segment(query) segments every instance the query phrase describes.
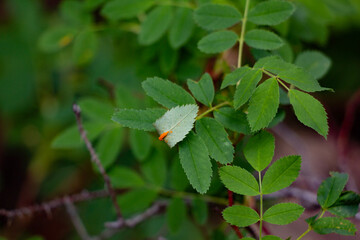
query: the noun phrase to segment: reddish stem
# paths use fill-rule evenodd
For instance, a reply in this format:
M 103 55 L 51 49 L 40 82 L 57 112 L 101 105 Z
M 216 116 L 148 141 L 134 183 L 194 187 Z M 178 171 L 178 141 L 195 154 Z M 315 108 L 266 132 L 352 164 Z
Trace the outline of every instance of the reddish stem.
M 228 198 L 229 206 L 233 206 L 234 202 L 233 196 L 233 192 L 229 190 L 228 191 Z M 234 225 L 231 225 L 232 228 L 235 232 L 239 238 L 239 239 L 243 238 L 243 236 L 238 227 Z

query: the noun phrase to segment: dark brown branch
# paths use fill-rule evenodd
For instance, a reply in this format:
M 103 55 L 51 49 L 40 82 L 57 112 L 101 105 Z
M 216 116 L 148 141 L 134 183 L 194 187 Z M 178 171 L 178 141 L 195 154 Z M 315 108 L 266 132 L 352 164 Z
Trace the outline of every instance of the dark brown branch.
M 78 234 L 82 240 L 91 240 L 81 219 L 77 212 L 77 211 L 74 205 L 71 201 L 69 197 L 66 197 L 65 200 L 65 204 L 67 211 L 74 226 Z
M 73 111 L 75 114 L 78 127 L 81 136 L 84 141 L 89 152 L 91 156 L 92 161 L 96 164 L 99 170 L 103 177 L 106 186 L 110 196 L 117 215 L 118 220 L 119 219 L 123 218 L 122 217 L 121 211 L 116 199 L 116 194 L 113 187 L 112 186 L 110 179 L 106 172 L 92 145 L 92 144 L 87 137 L 86 131 L 85 130 L 82 124 L 81 117 L 81 111 L 80 107 L 76 104 L 74 104 L 73 107 Z
M 159 201 L 154 204 L 144 212 L 129 219 L 123 220 L 125 219 L 119 219 L 118 221 L 106 223 L 106 227 L 112 229 L 120 229 L 126 226 L 131 228 L 136 226 L 137 225 L 141 222 L 147 219 L 157 213 L 161 208 L 166 206 L 168 202 L 164 201 Z
M 103 189 L 99 191 L 90 192 L 86 191 L 83 191 L 80 193 L 51 200 L 51 201 L 26 207 L 24 207 L 12 210 L 0 209 L 0 215 L 11 219 L 15 217 L 19 217 L 30 216 L 34 214 L 34 213 L 45 212 L 49 215 L 51 215 L 51 210 L 64 206 L 67 198 L 73 203 L 88 201 L 94 199 L 108 197 L 109 193 Z

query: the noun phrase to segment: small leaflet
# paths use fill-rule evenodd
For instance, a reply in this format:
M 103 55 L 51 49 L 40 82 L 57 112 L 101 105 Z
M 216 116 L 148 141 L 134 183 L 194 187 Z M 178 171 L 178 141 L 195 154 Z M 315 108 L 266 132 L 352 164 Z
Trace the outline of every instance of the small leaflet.
M 194 104 L 189 104 L 187 105 L 179 106 L 172 108 L 166 112 L 163 116 L 156 120 L 154 124 L 153 124 L 160 136 L 166 136 L 162 138 L 171 148 L 184 139 L 185 137 L 193 127 L 198 110 L 198 106 Z M 167 134 L 163 134 L 167 132 Z

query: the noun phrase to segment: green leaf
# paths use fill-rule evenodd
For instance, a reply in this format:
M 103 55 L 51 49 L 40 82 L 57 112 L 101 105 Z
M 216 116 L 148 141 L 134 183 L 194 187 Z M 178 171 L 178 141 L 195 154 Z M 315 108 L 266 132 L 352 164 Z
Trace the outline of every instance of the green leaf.
M 205 73 L 201 78 L 199 82 L 196 82 L 189 79 L 187 82 L 187 84 L 191 92 L 196 99 L 200 102 L 209 107 L 212 104 L 215 92 L 213 84 L 213 81 L 211 77 L 208 73 Z
M 84 143 L 80 135 L 77 124 L 75 125 L 66 129 L 55 137 L 51 144 L 52 149 L 53 148 L 62 149 L 70 149 L 79 147 L 83 145 L 84 145 Z M 87 136 L 90 141 L 96 138 L 104 129 L 106 125 L 102 123 L 92 122 L 84 122 L 83 126 L 87 134 Z
M 101 137 L 96 147 L 96 151 L 101 162 L 105 169 L 106 169 L 113 164 L 121 149 L 123 144 L 124 135 L 124 131 L 122 128 L 118 127 L 110 130 L 104 133 Z
M 256 131 L 261 129 L 267 127 L 275 116 L 277 112 L 279 104 L 279 88 L 277 80 L 274 78 L 270 78 L 263 83 L 257 87 L 253 95 L 250 100 L 249 104 L 248 113 L 247 117 L 252 131 Z
M 283 240 L 281 238 L 273 235 L 269 235 L 262 237 L 262 240 Z
M 302 214 L 304 212 L 304 208 L 301 206 L 297 204 L 293 203 L 281 203 L 273 206 L 266 211 L 263 216 L 263 220 L 269 223 L 280 225 L 285 225 L 297 220 Z
M 229 107 L 224 107 L 215 111 L 214 114 L 215 119 L 219 122 L 226 128 L 232 131 L 238 132 L 239 133 L 243 133 L 247 135 L 251 133 L 251 132 L 246 116 L 246 114 L 240 111 L 235 111 L 233 108 Z
M 333 205 L 338 199 L 346 184 L 348 180 L 348 175 L 344 173 L 341 173 L 333 172 L 331 177 L 328 178 L 324 181 L 323 181 L 318 190 L 317 197 L 317 199 L 322 208 L 325 209 Z
M 327 138 L 328 130 L 327 115 L 325 110 L 321 103 L 309 94 L 296 90 L 290 88 L 289 93 L 290 102 L 294 109 L 295 114 L 300 122 L 307 126 L 312 128 L 316 131 L 321 135 Z
M 179 198 L 173 198 L 170 202 L 169 206 L 167 208 L 166 216 L 169 229 L 172 233 L 176 233 L 179 229 L 186 217 L 186 206 L 183 199 Z
M 182 8 L 180 7 L 176 10 L 173 22 L 169 31 L 169 42 L 172 48 L 176 49 L 184 45 L 190 38 L 192 34 L 195 25 L 194 23 L 192 10 L 188 8 Z
M 236 69 L 232 72 L 226 75 L 225 76 L 224 80 L 222 81 L 221 88 L 222 89 L 226 88 L 228 86 L 237 84 L 238 81 L 242 80 L 246 73 L 252 69 L 250 68 L 246 66 L 247 67 L 241 67 Z
M 261 132 L 251 137 L 247 143 L 244 149 L 244 154 L 246 159 L 256 171 L 261 171 L 267 167 L 270 163 L 271 162 L 274 155 L 275 143 L 275 139 L 272 134 L 266 131 L 261 131 Z
M 72 56 L 74 62 L 79 65 L 83 65 L 90 62 L 93 58 L 96 52 L 98 43 L 97 36 L 94 31 L 90 30 L 86 30 L 77 35 L 74 41 L 73 55 Z
M 159 150 L 154 150 L 150 155 L 141 165 L 141 170 L 146 179 L 148 183 L 152 184 L 158 187 L 163 187 L 164 184 L 166 180 L 166 159 L 164 155 L 164 153 Z
M 335 215 L 342 217 L 351 217 L 355 216 L 358 212 L 360 201 L 360 196 L 356 193 L 351 191 L 347 191 L 342 193 L 335 203 L 328 208 L 328 211 Z
M 166 111 L 165 109 L 157 108 L 149 108 L 144 110 L 128 109 L 119 109 L 115 111 L 111 119 L 116 122 L 126 127 L 147 131 L 154 131 L 156 130 L 153 124 L 157 119 L 164 115 Z
M 231 191 L 235 192 L 235 193 L 244 195 L 253 196 L 259 195 L 259 185 L 257 181 L 253 175 L 246 170 L 240 167 L 236 166 L 224 166 L 219 169 L 219 174 L 222 181 L 226 187 L 227 188 Z
M 321 87 L 316 79 L 314 78 L 302 68 L 290 63 L 286 62 L 277 56 L 269 56 L 271 57 L 266 57 L 259 60 L 254 66 L 254 68 L 263 68 L 272 73 L 276 75 L 283 80 L 305 91 L 310 92 L 326 90 L 330 90 L 329 89 Z
M 129 168 L 124 167 L 114 166 L 109 172 L 109 176 L 113 187 L 118 188 L 135 188 L 144 186 L 145 183 L 138 173 L 133 170 Z
M 46 31 L 40 36 L 39 43 L 39 48 L 44 52 L 51 53 L 56 52 L 70 44 L 73 40 L 77 31 L 72 28 L 66 27 L 58 27 L 56 28 L 50 29 Z
M 93 120 L 102 122 L 107 123 L 109 123 L 113 110 L 113 106 L 108 102 L 93 98 L 82 98 L 78 103 L 82 112 L 82 114 L 89 118 Z
M 259 216 L 257 212 L 251 208 L 244 206 L 237 206 L 239 205 L 235 206 L 227 207 L 223 212 L 223 216 L 226 221 L 232 225 L 234 225 L 240 227 L 245 227 L 255 223 L 259 221 Z
M 201 39 L 198 43 L 198 47 L 202 52 L 211 54 L 214 53 L 219 53 L 224 51 L 234 46 L 238 39 L 238 37 L 233 31 L 229 31 L 225 30 L 226 31 L 220 31 L 211 33 Z
M 264 194 L 269 194 L 277 191 L 287 187 L 293 183 L 296 179 L 298 177 L 301 166 L 301 157 L 296 155 L 292 156 L 287 156 L 280 159 L 273 163 L 266 172 L 263 179 L 262 189 Z
M 256 240 L 256 239 L 249 237 L 246 237 L 242 238 L 242 240 Z M 263 237 L 262 239 L 264 239 Z
M 148 133 L 139 130 L 131 129 L 130 130 L 130 146 L 133 153 L 137 160 L 142 161 L 147 157 L 150 152 L 151 148 L 151 139 Z
M 207 147 L 211 157 L 222 164 L 232 163 L 234 156 L 234 148 L 231 142 L 228 137 L 228 135 L 223 126 L 214 119 L 212 118 L 202 118 L 196 122 L 196 131 L 198 135 L 202 138 L 205 143 Z
M 106 3 L 101 12 L 102 14 L 103 15 L 109 19 L 114 21 L 122 19 L 127 19 L 135 17 L 139 14 L 145 11 L 149 8 L 154 4 L 154 1 L 150 0 L 114 0 Z
M 179 105 L 191 104 L 195 104 L 195 100 L 193 99 L 191 95 L 178 85 L 167 80 L 156 77 L 153 78 L 148 78 L 146 81 L 142 82 L 142 86 L 148 96 L 152 97 L 156 101 L 160 104 L 168 108 L 175 107 Z
M 262 71 L 260 70 L 250 70 L 245 73 L 236 89 L 234 96 L 234 108 L 237 109 L 247 102 L 254 92 L 258 83 L 261 80 L 262 76 Z
M 237 9 L 233 7 L 228 5 L 212 4 L 205 4 L 198 8 L 194 13 L 194 18 L 198 25 L 203 28 L 209 30 L 218 30 L 227 28 L 241 21 L 241 13 Z
M 180 163 L 180 160 L 178 156 L 171 162 L 173 162 L 171 168 L 171 173 L 170 184 L 172 188 L 179 191 L 183 191 L 190 185 L 186 175 Z
M 321 87 L 315 78 L 314 78 L 307 72 L 303 70 L 305 69 L 293 67 L 287 70 L 282 72 L 279 76 L 281 79 L 305 91 L 310 92 L 319 91 L 330 90 L 332 89 Z
M 140 189 L 134 189 L 121 195 L 117 197 L 117 201 L 125 218 L 127 218 L 136 213 L 141 212 L 142 212 L 148 208 L 155 199 L 156 201 L 157 193 L 157 192 L 153 190 L 142 188 L 138 188 Z
M 357 230 L 354 224 L 353 224 L 348 220 L 342 218 L 334 217 L 326 217 L 316 220 L 315 222 L 312 226 L 313 230 L 318 233 L 320 234 L 324 234 L 335 233 L 343 235 L 354 235 Z
M 150 45 L 154 43 L 160 39 L 165 33 L 169 27 L 172 21 L 173 15 L 173 11 L 172 7 L 168 6 L 157 6 L 150 12 L 144 21 L 141 25 L 141 28 L 139 36 L 139 43 L 143 45 Z
M 159 59 L 160 57 L 160 68 L 162 72 L 166 75 L 170 75 L 173 71 L 175 68 L 177 64 L 179 55 L 177 50 L 172 49 L 169 44 L 165 43 L 161 46 Z
M 258 29 L 253 29 L 255 30 L 251 30 L 245 34 L 245 42 L 251 47 L 259 49 L 268 50 L 272 50 L 277 49 L 284 45 L 284 42 L 279 36 L 272 32 L 266 30 Z
M 192 212 L 193 216 L 197 223 L 204 225 L 206 222 L 208 218 L 208 207 L 207 202 L 200 198 L 194 198 L 192 201 Z
M 295 10 L 295 8 L 293 4 L 289 2 L 285 1 L 273 0 L 271 1 L 261 2 L 249 11 L 248 20 L 258 25 L 276 25 L 286 20 L 292 15 Z
M 295 64 L 303 68 L 311 74 L 315 79 L 319 79 L 323 77 L 328 71 L 331 65 L 331 61 L 327 56 L 322 53 L 318 51 L 306 51 L 301 53 L 296 57 Z
M 183 168 L 191 184 L 199 193 L 203 194 L 209 189 L 211 180 L 212 173 L 212 169 L 208 151 L 205 144 L 199 136 L 191 132 L 179 145 L 179 151 L 180 161 Z
M 171 109 L 164 114 L 161 118 L 157 119 L 154 125 L 156 129 L 160 135 L 164 133 L 168 132 L 164 140 L 171 148 L 184 139 L 185 137 L 193 127 L 198 110 L 198 106 L 193 104 L 188 104 L 190 105 L 178 106 Z

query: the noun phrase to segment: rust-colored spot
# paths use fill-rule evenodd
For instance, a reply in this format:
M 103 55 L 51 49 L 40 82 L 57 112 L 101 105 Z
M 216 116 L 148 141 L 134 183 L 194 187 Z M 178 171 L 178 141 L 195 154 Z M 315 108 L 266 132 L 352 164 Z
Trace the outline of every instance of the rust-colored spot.
M 163 133 L 159 136 L 159 140 L 161 141 L 164 140 L 165 137 L 170 133 L 172 133 L 172 131 L 167 131 Z

